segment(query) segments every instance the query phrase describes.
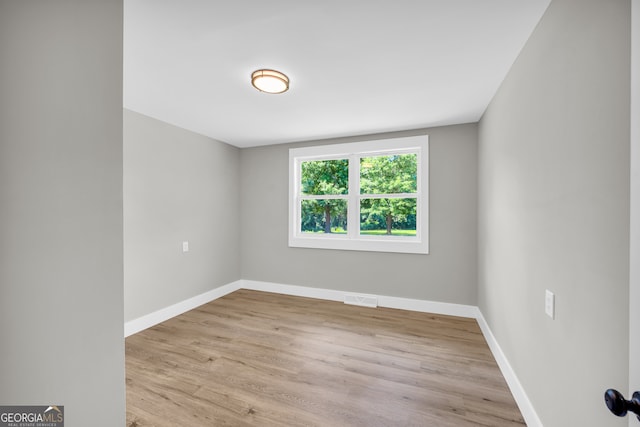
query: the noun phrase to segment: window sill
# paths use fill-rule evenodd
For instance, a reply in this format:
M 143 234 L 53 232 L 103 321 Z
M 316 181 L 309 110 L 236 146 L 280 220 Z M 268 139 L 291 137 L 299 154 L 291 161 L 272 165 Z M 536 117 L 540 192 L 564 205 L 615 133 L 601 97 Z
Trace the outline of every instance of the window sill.
M 368 236 L 358 239 L 351 239 L 340 237 L 339 235 L 333 236 L 323 235 L 317 237 L 307 236 L 293 237 L 289 239 L 289 247 L 339 250 L 381 252 L 398 253 L 423 254 L 428 254 L 428 244 L 415 238 L 411 238 L 388 236 L 381 238 L 374 236 Z

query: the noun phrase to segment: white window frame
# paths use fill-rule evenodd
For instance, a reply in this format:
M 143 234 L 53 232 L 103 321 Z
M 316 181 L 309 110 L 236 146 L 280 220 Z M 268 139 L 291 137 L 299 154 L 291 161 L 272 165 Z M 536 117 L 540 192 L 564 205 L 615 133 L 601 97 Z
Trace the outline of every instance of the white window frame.
M 429 155 L 427 135 L 415 136 L 340 144 L 293 148 L 289 150 L 289 237 L 289 247 L 386 252 L 429 254 L 429 184 L 428 175 Z M 416 209 L 417 219 L 415 236 L 390 236 L 360 235 L 360 200 L 369 196 L 360 194 L 360 158 L 387 155 L 417 153 L 417 176 Z M 347 197 L 348 203 L 348 229 L 346 234 L 302 233 L 301 228 L 301 215 L 300 211 L 302 198 L 300 186 L 301 164 L 305 161 L 342 159 L 349 158 L 349 192 Z M 342 196 L 328 196 L 316 196 L 321 199 L 338 198 L 346 198 Z M 403 195 L 380 195 L 376 197 L 403 197 Z

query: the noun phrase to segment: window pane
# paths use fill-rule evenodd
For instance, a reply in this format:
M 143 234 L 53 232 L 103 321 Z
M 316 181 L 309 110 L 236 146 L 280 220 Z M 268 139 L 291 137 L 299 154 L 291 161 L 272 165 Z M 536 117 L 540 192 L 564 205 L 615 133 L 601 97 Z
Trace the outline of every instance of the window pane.
M 413 193 L 417 192 L 417 154 L 404 154 L 400 155 L 395 155 L 368 157 L 361 158 L 360 163 L 360 184 L 361 194 L 383 194 L 406 193 Z
M 306 195 L 339 195 L 348 193 L 348 185 L 349 167 L 347 158 L 338 160 L 304 161 L 301 165 L 301 194 Z
M 360 206 L 360 235 L 384 235 L 407 236 L 416 236 L 416 205 L 417 199 L 413 198 L 384 198 L 380 199 L 362 199 Z
M 302 200 L 301 205 L 301 231 L 305 233 L 323 233 L 346 234 L 347 226 L 347 200 L 343 199 L 323 199 L 319 200 Z

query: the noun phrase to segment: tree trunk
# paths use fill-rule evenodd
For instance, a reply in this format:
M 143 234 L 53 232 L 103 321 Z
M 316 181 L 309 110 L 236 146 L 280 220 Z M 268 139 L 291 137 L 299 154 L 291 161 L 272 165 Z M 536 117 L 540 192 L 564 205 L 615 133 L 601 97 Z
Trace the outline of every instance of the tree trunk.
M 387 215 L 386 218 L 386 224 L 387 228 L 386 233 L 387 235 L 391 235 L 392 221 L 392 217 L 391 215 Z
M 325 208 L 325 230 L 324 228 L 325 233 L 331 233 L 331 209 L 330 205 L 326 205 Z

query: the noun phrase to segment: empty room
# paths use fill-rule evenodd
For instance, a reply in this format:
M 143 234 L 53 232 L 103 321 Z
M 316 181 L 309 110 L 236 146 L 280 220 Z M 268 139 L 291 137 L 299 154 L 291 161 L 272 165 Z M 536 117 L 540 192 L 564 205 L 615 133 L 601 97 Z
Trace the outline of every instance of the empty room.
M 640 0 L 624 0 L 276 1 L 140 0 L 0 0 L 0 391 L 0 427 L 43 418 L 52 426 L 289 426 L 640 426 L 640 336 L 632 325 L 640 323 Z

